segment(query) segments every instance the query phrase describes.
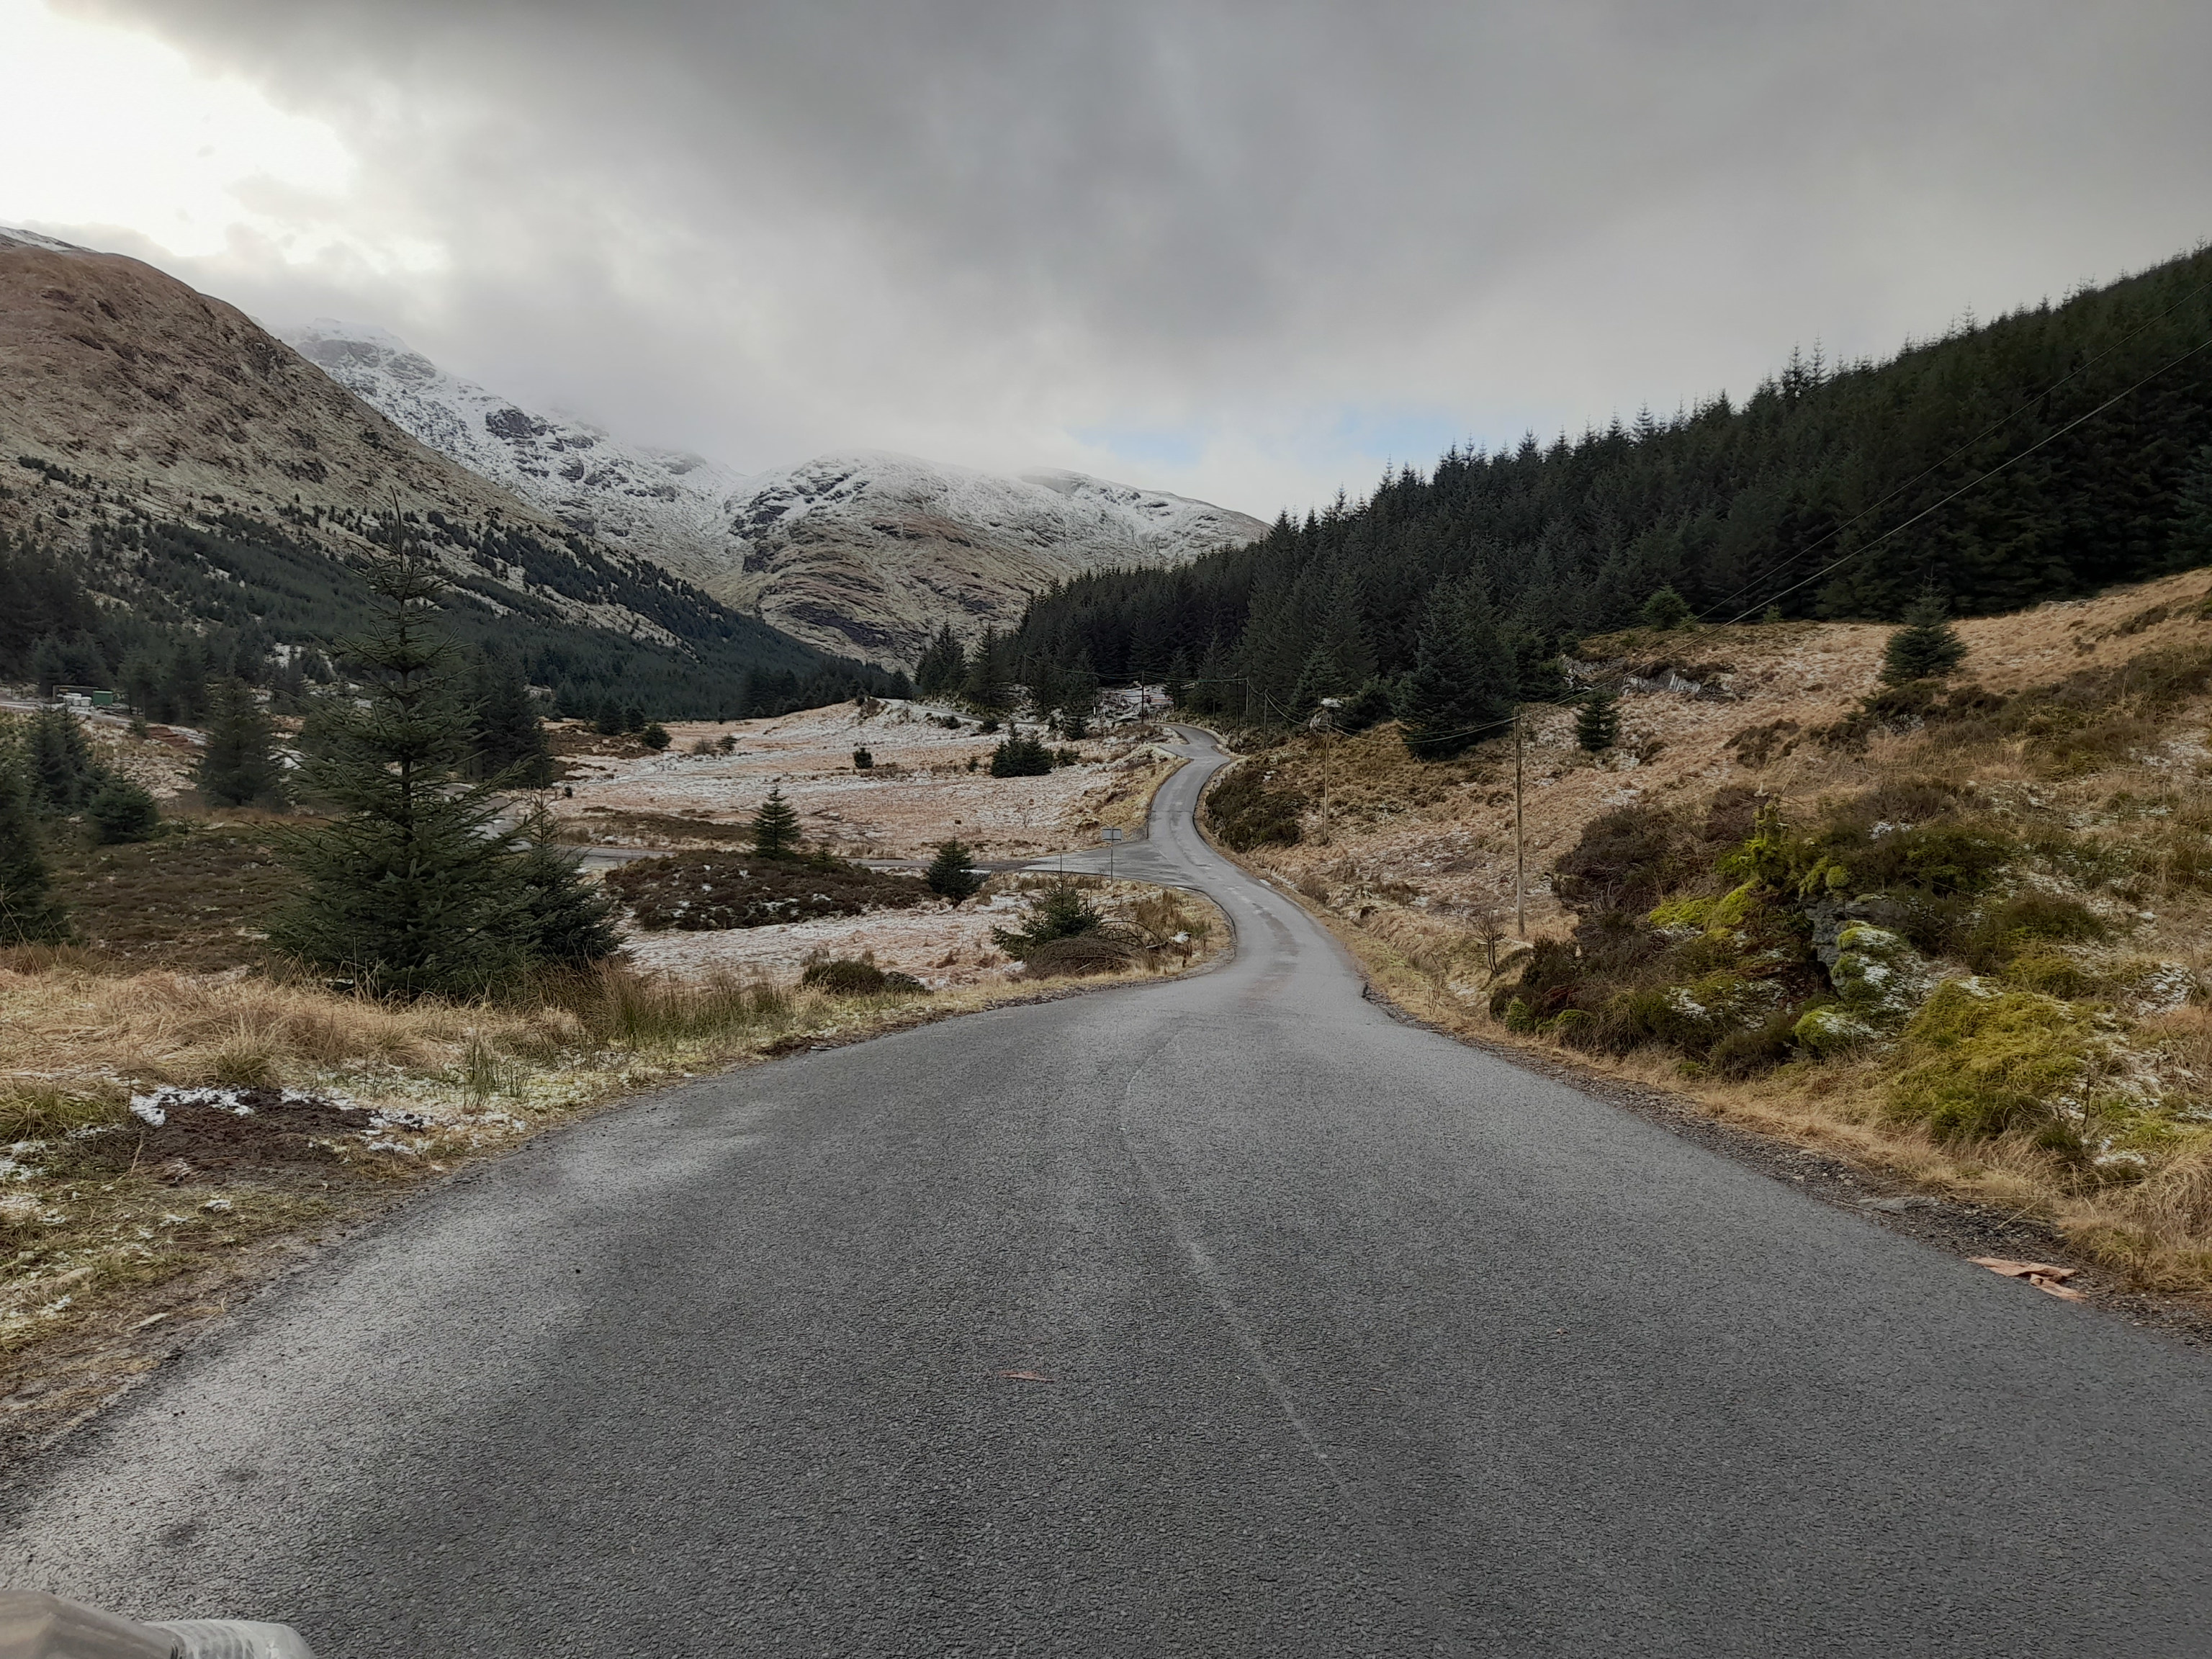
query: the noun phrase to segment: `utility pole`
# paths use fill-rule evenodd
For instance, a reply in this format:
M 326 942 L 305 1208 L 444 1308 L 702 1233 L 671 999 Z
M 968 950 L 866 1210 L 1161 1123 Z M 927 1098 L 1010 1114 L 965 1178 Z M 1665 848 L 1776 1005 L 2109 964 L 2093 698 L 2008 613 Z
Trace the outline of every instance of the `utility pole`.
M 1515 851 L 1516 869 L 1515 911 L 1516 937 L 1525 939 L 1525 877 L 1522 792 L 1523 775 L 1522 705 L 1516 702 L 1513 708 L 1515 774 L 1514 800 Z

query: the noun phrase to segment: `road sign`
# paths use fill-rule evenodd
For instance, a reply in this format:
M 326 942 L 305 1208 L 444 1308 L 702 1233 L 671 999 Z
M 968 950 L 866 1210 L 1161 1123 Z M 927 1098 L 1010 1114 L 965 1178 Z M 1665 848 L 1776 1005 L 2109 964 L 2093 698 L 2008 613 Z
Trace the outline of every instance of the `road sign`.
M 1102 839 L 1108 843 L 1118 842 L 1123 840 L 1123 832 L 1121 829 L 1109 827 L 1103 830 Z

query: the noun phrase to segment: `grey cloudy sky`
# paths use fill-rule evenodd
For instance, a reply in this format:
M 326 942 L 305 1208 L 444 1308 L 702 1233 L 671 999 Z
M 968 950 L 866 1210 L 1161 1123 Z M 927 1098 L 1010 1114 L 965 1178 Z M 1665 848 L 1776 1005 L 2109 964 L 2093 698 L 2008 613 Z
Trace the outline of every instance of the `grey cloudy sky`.
M 1261 514 L 1369 485 L 1387 459 L 1425 463 L 1454 438 L 1496 443 L 1750 386 L 1798 343 L 1854 356 L 2152 263 L 2195 244 L 2212 224 L 2212 5 L 2118 0 L 1915 0 L 1915 3 L 1245 3 L 1241 0 L 736 4 L 557 0 L 0 0 L 161 37 L 206 76 L 232 79 L 333 134 L 350 159 L 337 184 L 245 176 L 225 245 L 178 253 L 147 226 L 43 211 L 40 228 L 105 236 L 276 323 L 327 314 L 387 325 L 459 372 L 654 441 L 759 469 L 834 447 L 884 447 L 989 467 L 1066 465 L 1207 496 Z

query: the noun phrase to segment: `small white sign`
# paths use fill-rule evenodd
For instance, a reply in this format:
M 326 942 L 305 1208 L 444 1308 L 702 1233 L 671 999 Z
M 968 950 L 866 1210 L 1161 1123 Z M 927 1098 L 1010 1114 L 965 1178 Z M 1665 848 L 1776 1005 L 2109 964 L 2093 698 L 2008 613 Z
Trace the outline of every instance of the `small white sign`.
M 1107 842 L 1120 842 L 1123 838 L 1123 831 L 1118 828 L 1104 828 L 1102 832 L 1102 839 Z

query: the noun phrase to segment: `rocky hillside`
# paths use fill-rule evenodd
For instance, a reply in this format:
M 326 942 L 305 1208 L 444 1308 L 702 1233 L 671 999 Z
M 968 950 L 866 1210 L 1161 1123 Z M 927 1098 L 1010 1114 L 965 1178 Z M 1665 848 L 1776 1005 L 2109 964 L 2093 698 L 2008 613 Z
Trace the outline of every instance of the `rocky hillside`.
M 584 694 L 614 693 L 623 678 L 644 676 L 671 713 L 680 711 L 686 677 L 702 673 L 720 688 L 699 713 L 728 706 L 742 677 L 754 671 L 802 680 L 832 671 L 823 656 L 750 617 L 725 607 L 651 560 L 595 541 L 420 442 L 237 311 L 140 262 L 21 232 L 0 231 L 0 532 L 55 550 L 96 591 L 134 611 L 157 611 L 187 628 L 252 619 L 278 637 L 326 638 L 346 625 L 360 592 L 358 568 L 386 518 L 404 514 L 446 564 L 475 619 L 532 657 L 544 684 L 566 673 Z M 201 589 L 230 599 L 185 618 Z
M 1065 471 L 1002 477 L 889 453 L 860 452 L 818 457 L 796 467 L 744 477 L 692 455 L 630 447 L 602 430 L 534 410 L 450 374 L 381 329 L 322 320 L 285 335 L 299 351 L 425 445 L 522 497 L 573 529 L 655 561 L 714 594 L 832 653 L 910 668 L 929 635 L 947 620 L 963 638 L 1017 622 L 1031 596 L 1069 577 L 1102 569 L 1165 568 L 1265 533 L 1258 520 L 1204 502 Z
M 1041 472 L 1010 478 L 884 453 L 822 456 L 799 467 L 754 479 L 732 504 L 732 533 L 743 550 L 733 568 L 707 584 L 716 595 L 757 607 L 760 614 L 795 635 L 874 661 L 911 665 L 939 624 L 950 620 L 957 634 L 971 640 L 987 625 L 1016 623 L 1033 595 L 1071 577 L 1104 568 L 1166 568 L 1264 533 L 1266 526 L 1248 516 L 1195 501 L 1067 472 Z

